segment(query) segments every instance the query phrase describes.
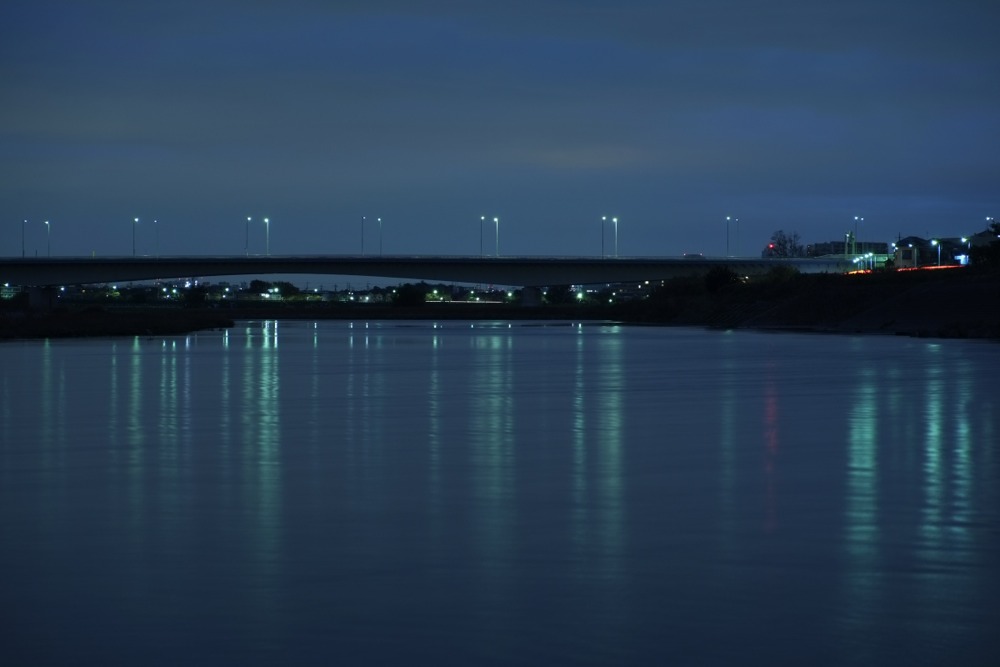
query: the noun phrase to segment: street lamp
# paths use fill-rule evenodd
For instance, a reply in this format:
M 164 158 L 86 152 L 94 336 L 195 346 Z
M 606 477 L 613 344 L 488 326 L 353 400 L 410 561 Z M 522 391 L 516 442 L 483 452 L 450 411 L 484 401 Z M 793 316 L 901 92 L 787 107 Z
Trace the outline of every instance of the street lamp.
M 364 233 L 366 217 L 362 215 L 361 222 L 361 256 L 364 256 Z
M 736 226 L 735 247 L 737 257 L 739 254 L 739 219 L 728 216 L 726 218 L 726 252 L 727 256 L 734 256 L 730 254 L 730 222 L 735 222 Z
M 853 240 L 853 246 L 852 253 L 855 254 L 857 253 L 857 243 L 858 227 L 859 223 L 864 222 L 864 217 L 854 216 L 855 224 L 855 230 Z
M 251 217 L 249 215 L 246 219 L 246 225 L 245 248 L 245 255 L 248 256 L 249 252 L 248 253 L 249 247 L 249 226 L 251 221 Z
M 483 229 L 485 222 L 485 216 L 481 216 L 480 231 L 480 257 L 482 258 L 484 253 L 483 246 Z
M 264 221 L 266 229 L 266 238 L 265 255 L 269 257 L 269 219 L 265 216 Z
M 941 266 L 941 247 L 940 242 L 936 239 L 932 239 L 931 242 L 932 245 L 937 247 L 937 266 Z
M 379 256 L 381 257 L 383 253 L 383 247 L 382 222 L 381 217 L 377 218 L 379 233 Z
M 50 232 L 51 231 L 50 222 L 46 220 L 44 223 L 46 225 L 47 235 L 47 256 L 51 258 L 51 245 L 50 241 L 51 237 Z
M 614 256 L 618 258 L 618 218 L 613 216 L 610 220 L 614 225 Z M 608 220 L 607 216 L 602 216 L 601 235 L 601 255 L 602 259 L 605 258 L 605 224 Z
M 28 220 L 24 219 L 22 222 L 22 258 L 26 257 L 25 256 L 25 226 Z
M 135 217 L 133 221 L 132 232 L 132 256 L 135 257 L 136 255 L 135 242 L 136 228 L 139 221 L 139 217 Z
M 494 216 L 494 220 L 496 227 L 496 240 L 495 253 L 498 258 L 499 256 L 499 218 Z
M 154 246 L 155 255 L 158 259 L 159 257 L 158 229 L 158 220 L 154 219 Z

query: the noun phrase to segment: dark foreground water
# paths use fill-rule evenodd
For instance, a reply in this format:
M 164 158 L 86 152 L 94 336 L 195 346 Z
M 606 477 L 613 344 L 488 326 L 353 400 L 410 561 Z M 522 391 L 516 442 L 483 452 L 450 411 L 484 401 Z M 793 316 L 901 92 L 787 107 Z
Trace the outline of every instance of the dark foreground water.
M 516 323 L 266 322 L 180 338 L 3 343 L 0 359 L 0 665 L 785 665 L 998 665 L 1000 653 L 1000 346 L 986 343 Z

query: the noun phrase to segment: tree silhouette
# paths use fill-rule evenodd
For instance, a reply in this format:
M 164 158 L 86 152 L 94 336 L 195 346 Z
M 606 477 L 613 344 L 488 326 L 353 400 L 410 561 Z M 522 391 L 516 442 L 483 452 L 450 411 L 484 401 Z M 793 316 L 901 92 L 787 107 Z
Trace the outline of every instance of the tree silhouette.
M 771 242 L 768 247 L 767 255 L 773 257 L 780 257 L 784 258 L 804 256 L 804 247 L 800 243 L 800 238 L 797 232 L 787 233 L 782 230 L 778 230 L 771 235 Z

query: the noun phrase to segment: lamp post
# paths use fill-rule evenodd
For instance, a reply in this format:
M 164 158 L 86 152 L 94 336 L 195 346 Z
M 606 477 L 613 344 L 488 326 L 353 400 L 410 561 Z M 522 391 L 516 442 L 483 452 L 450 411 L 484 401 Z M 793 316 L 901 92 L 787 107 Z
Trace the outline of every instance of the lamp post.
M 25 256 L 25 226 L 28 220 L 24 219 L 22 222 L 22 235 L 21 233 L 22 241 L 22 258 L 26 257 Z
M 604 259 L 605 257 L 605 230 L 607 218 L 606 216 L 601 216 L 601 258 Z
M 941 266 L 941 246 L 939 240 L 936 239 L 932 239 L 931 242 L 932 245 L 937 247 L 937 266 Z
M 251 221 L 251 217 L 249 215 L 246 219 L 246 224 L 245 247 L 245 256 L 249 256 L 249 226 Z
M 857 255 L 857 243 L 858 227 L 859 223 L 864 222 L 864 217 L 854 216 L 855 226 L 855 230 L 854 232 L 852 253 Z
M 158 220 L 154 219 L 153 226 L 154 224 L 154 248 L 155 256 L 159 259 L 159 253 L 158 230 Z
M 729 237 L 730 231 L 729 223 L 731 218 L 728 215 L 726 218 L 726 256 L 729 257 L 731 256 L 730 251 Z
M 50 223 L 47 219 L 44 223 L 46 225 L 47 235 L 47 256 L 51 258 L 51 233 L 50 235 L 51 229 Z
M 265 255 L 269 257 L 269 218 L 265 217 L 264 220 L 266 232 L 266 236 Z
M 496 228 L 496 238 L 495 253 L 498 258 L 499 256 L 499 218 L 494 216 L 494 221 Z
M 485 222 L 485 216 L 481 216 L 480 221 L 480 257 L 482 258 L 484 253 L 483 246 L 483 229 Z
M 138 217 L 135 217 L 133 221 L 132 232 L 132 256 L 135 257 L 136 255 L 135 241 L 136 229 L 139 219 Z
M 382 226 L 382 222 L 381 217 L 377 218 L 379 233 L 379 256 L 381 257 L 383 253 L 383 243 Z
M 361 256 L 364 256 L 364 233 L 366 218 L 365 216 L 362 216 L 361 221 Z
M 614 225 L 614 255 L 617 259 L 619 255 L 618 246 L 618 217 L 612 217 L 612 221 Z

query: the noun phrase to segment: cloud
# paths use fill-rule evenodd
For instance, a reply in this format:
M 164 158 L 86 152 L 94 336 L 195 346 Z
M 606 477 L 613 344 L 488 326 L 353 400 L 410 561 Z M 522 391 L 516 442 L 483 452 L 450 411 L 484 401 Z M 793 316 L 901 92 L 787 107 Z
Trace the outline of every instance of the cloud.
M 5 102 L 0 108 L 0 199 L 23 211 L 61 200 L 97 218 L 106 206 L 139 207 L 145 200 L 215 217 L 227 207 L 279 205 L 316 219 L 390 200 L 405 211 L 478 210 L 481 202 L 560 215 L 586 216 L 589 209 L 628 201 L 632 229 L 669 209 L 693 219 L 714 208 L 785 201 L 790 211 L 812 196 L 820 207 L 853 197 L 913 211 L 904 198 L 961 197 L 981 207 L 996 199 L 999 88 L 992 82 L 1000 68 L 1000 46 L 990 33 L 998 11 L 986 2 L 787 2 L 538 0 L 528 3 L 361 1 L 275 3 L 259 1 L 140 3 L 11 0 L 0 7 L 0 70 Z

